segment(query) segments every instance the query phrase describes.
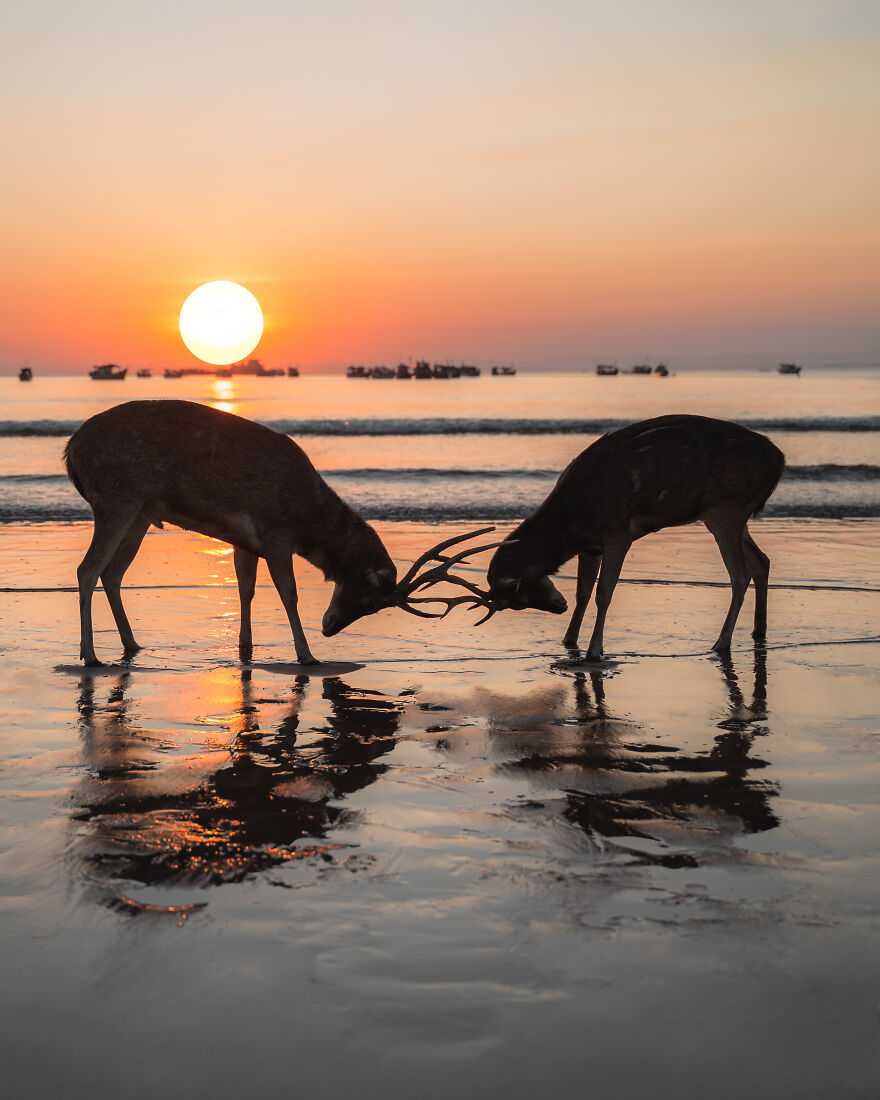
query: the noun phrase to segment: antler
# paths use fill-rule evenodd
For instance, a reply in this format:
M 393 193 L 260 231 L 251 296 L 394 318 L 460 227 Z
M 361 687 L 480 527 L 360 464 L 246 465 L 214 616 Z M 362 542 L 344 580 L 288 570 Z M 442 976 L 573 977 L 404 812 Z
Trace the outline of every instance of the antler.
M 447 539 L 421 554 L 397 585 L 395 591 L 395 604 L 411 614 L 428 618 L 444 618 L 455 606 L 469 604 L 473 607 L 486 607 L 488 613 L 474 625 L 482 625 L 497 609 L 491 601 L 490 595 L 471 582 L 448 572 L 453 566 L 475 554 L 500 546 L 502 542 L 494 542 L 470 548 L 451 556 L 441 553 L 450 547 L 470 539 L 492 532 L 495 528 L 491 526 Z M 470 594 L 453 597 L 414 597 L 412 593 L 441 582 L 447 582 L 467 589 Z M 417 609 L 413 604 L 446 603 L 446 609 L 438 614 Z M 421 567 L 432 561 L 439 563 L 419 574 Z

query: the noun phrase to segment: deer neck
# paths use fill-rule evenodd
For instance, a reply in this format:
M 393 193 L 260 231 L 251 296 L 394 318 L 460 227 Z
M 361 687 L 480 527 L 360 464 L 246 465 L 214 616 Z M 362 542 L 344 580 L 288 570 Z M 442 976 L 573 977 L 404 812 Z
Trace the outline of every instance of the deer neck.
M 520 543 L 530 566 L 543 575 L 553 574 L 567 561 L 577 553 L 577 547 L 573 543 L 571 526 L 555 503 L 548 500 L 543 507 L 522 523 L 510 537 Z
M 335 583 L 349 579 L 370 569 L 393 569 L 393 564 L 376 532 L 365 520 L 330 489 L 327 498 L 321 501 L 320 520 L 312 538 L 304 541 L 300 550 L 301 556 L 323 572 L 326 579 Z

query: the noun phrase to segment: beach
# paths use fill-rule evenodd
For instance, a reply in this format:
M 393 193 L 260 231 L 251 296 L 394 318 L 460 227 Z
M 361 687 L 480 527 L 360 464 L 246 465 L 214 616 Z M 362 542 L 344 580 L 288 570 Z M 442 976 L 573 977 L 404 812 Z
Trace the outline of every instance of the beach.
M 710 653 L 730 597 L 716 544 L 701 525 L 665 530 L 634 544 L 610 610 L 603 662 L 590 664 L 561 644 L 566 616 L 503 611 L 478 628 L 464 608 L 430 622 L 387 608 L 327 640 L 319 629 L 332 589 L 314 568 L 295 560 L 302 621 L 319 666 L 297 666 L 285 614 L 261 562 L 254 608 L 254 657 L 243 665 L 237 652 L 238 608 L 231 547 L 188 532 L 151 530 L 124 581 L 125 603 L 142 651 L 125 660 L 102 591 L 93 600 L 99 669 L 81 667 L 75 572 L 92 533 L 59 469 L 65 426 L 97 395 L 86 387 L 63 395 L 64 409 L 27 407 L 4 422 L 6 522 L 0 524 L 0 648 L 6 671 L 0 732 L 0 950 L 4 1095 L 154 1096 L 160 1089 L 199 1097 L 284 1096 L 318 1088 L 331 1096 L 529 1097 L 555 1088 L 612 1097 L 875 1096 L 880 1062 L 880 813 L 879 538 L 863 380 L 850 396 L 838 382 L 831 423 L 779 399 L 792 466 L 807 470 L 750 529 L 772 562 L 767 646 L 754 647 L 750 635 L 753 598 L 748 594 L 728 659 Z M 544 407 L 513 399 L 498 417 L 547 418 L 555 430 L 491 431 L 487 409 L 470 435 L 434 425 L 428 441 L 403 434 L 415 411 L 386 406 L 393 429 L 377 436 L 378 396 L 327 410 L 314 386 L 280 413 L 241 392 L 236 410 L 269 421 L 297 418 L 317 465 L 357 494 L 400 571 L 438 541 L 492 521 L 500 538 L 515 525 L 505 471 L 515 470 L 541 494 L 588 430 L 558 431 L 566 394 Z M 699 396 L 700 379 L 663 399 L 747 419 L 745 381 L 722 409 Z M 495 503 L 468 508 L 468 488 L 489 469 L 497 473 Z M 361 420 L 374 432 L 347 437 L 326 427 Z M 574 562 L 557 579 L 573 606 Z M 482 584 L 488 553 L 462 574 Z M 611 406 L 588 410 L 595 420 L 623 415 Z
M 499 614 L 476 631 L 464 611 L 430 624 L 387 610 L 328 640 L 317 629 L 331 590 L 310 567 L 297 568 L 304 625 L 323 666 L 296 667 L 281 606 L 262 572 L 255 602 L 253 664 L 243 667 L 237 656 L 237 602 L 228 548 L 186 532 L 150 532 L 127 580 L 129 613 L 144 651 L 125 664 L 101 593 L 95 599 L 100 670 L 78 667 L 76 599 L 69 576 L 90 535 L 88 524 L 8 525 L 0 530 L 0 553 L 9 570 L 2 598 L 6 676 L 2 732 L 3 1065 L 9 1096 L 149 1094 L 184 1083 L 192 1096 L 283 1095 L 306 1088 L 367 1096 L 409 1095 L 524 1096 L 559 1085 L 611 1096 L 874 1095 L 878 1054 L 878 835 L 877 523 L 763 521 L 752 528 L 773 561 L 768 648 L 750 646 L 748 599 L 728 662 L 707 651 L 728 602 L 714 543 L 699 527 L 663 532 L 636 546 L 626 574 L 638 583 L 621 583 L 611 613 L 603 665 L 577 665 L 560 645 L 563 619 L 534 612 Z M 415 523 L 378 526 L 398 564 L 437 540 L 438 528 Z

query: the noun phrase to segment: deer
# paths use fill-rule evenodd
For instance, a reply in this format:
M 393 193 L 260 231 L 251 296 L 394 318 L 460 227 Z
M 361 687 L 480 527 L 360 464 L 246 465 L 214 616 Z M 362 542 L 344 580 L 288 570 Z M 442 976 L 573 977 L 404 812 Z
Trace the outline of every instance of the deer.
M 231 544 L 240 602 L 239 654 L 243 662 L 252 658 L 251 611 L 259 559 L 264 558 L 288 618 L 298 663 L 316 664 L 301 624 L 292 558 L 295 553 L 316 567 L 336 586 L 322 621 L 322 635 L 332 637 L 362 617 L 393 606 L 423 618 L 441 618 L 464 597 L 417 597 L 413 594 L 445 579 L 448 570 L 474 553 L 499 546 L 498 542 L 448 555 L 441 552 L 492 528 L 450 538 L 422 554 L 398 583 L 396 567 L 376 531 L 324 481 L 295 440 L 256 422 L 194 402 L 175 400 L 139 400 L 121 404 L 90 417 L 69 437 L 63 459 L 74 487 L 90 506 L 95 520 L 91 541 L 77 570 L 80 616 L 80 658 L 87 666 L 100 667 L 93 640 L 92 597 L 100 577 L 126 656 L 140 651 L 121 599 L 121 582 L 151 525 L 161 529 L 166 522 Z M 446 602 L 443 613 L 415 605 Z
M 575 607 L 562 643 L 570 649 L 576 649 L 583 618 L 595 585 L 597 613 L 585 659 L 596 662 L 602 658 L 604 627 L 612 596 L 628 551 L 635 540 L 662 529 L 702 521 L 716 541 L 729 576 L 732 594 L 729 609 L 712 651 L 728 654 L 736 622 L 750 581 L 755 585 L 754 639 L 757 644 L 766 640 L 769 560 L 748 531 L 748 520 L 763 509 L 784 470 L 785 456 L 768 438 L 733 423 L 695 415 L 668 415 L 640 422 L 607 434 L 589 446 L 569 464 L 544 502 L 497 547 L 487 570 L 488 592 L 470 584 L 472 604 L 488 609 L 482 623 L 498 610 L 532 608 L 563 615 L 568 603 L 549 578 L 576 555 L 578 563 Z

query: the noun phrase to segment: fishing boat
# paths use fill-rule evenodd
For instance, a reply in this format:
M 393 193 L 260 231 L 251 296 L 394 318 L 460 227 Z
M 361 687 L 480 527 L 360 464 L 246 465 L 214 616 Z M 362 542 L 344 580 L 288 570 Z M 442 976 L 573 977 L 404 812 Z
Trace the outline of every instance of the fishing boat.
M 600 376 L 616 376 L 619 372 L 618 367 L 610 364 L 598 364 L 596 367 L 596 374 Z
M 355 365 L 348 366 L 346 372 L 348 378 L 402 379 L 453 379 L 461 377 L 479 377 L 481 372 L 479 368 L 473 365 L 444 363 L 431 364 L 426 361 L 418 361 L 412 368 L 406 363 L 400 362 L 395 369 L 382 365 L 370 367 Z M 506 373 L 516 373 L 510 368 L 499 368 Z
M 94 380 L 124 380 L 127 373 L 127 368 L 121 368 L 115 364 L 104 364 L 102 365 L 97 365 L 89 371 L 90 378 Z
M 796 376 L 800 374 L 802 368 L 798 365 L 793 363 L 780 363 L 778 367 L 778 373 L 785 375 L 792 375 Z
M 247 362 L 232 365 L 233 374 L 249 374 L 258 377 L 267 377 L 282 376 L 286 374 L 284 368 L 266 368 L 259 359 L 251 358 Z
M 287 376 L 293 378 L 299 377 L 300 373 L 298 367 L 288 366 L 287 371 Z
M 148 378 L 152 377 L 152 373 L 151 369 L 147 368 L 141 368 L 136 373 L 138 378 Z
M 648 364 L 638 364 L 631 367 L 628 373 L 636 375 L 652 375 L 652 367 Z
M 33 378 L 33 370 L 29 367 L 24 367 L 20 369 L 18 377 L 21 382 L 30 382 Z
M 167 368 L 164 371 L 164 377 L 167 379 L 177 379 L 182 378 L 184 374 L 183 370 Z
M 654 375 L 658 377 L 667 377 L 670 373 L 668 369 L 664 363 L 658 363 L 654 370 Z
M 511 366 L 493 366 L 491 372 L 493 376 L 512 376 L 516 375 L 516 369 Z

